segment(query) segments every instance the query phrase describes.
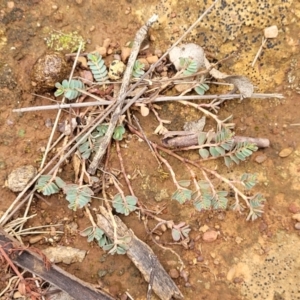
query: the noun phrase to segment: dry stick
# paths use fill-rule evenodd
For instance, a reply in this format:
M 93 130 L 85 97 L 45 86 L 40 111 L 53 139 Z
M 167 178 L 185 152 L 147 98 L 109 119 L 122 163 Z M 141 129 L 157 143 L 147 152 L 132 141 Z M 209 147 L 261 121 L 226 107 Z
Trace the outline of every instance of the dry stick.
M 231 100 L 240 99 L 241 94 L 226 94 L 222 95 L 205 95 L 183 96 L 160 96 L 150 101 L 153 103 L 168 101 L 195 100 L 208 100 L 212 99 L 221 100 Z M 103 100 L 104 101 L 90 102 L 79 103 L 61 104 L 30 107 L 17 109 L 13 109 L 13 112 L 18 112 L 18 113 L 22 112 L 37 111 L 58 109 L 71 108 L 77 108 L 90 106 L 109 105 L 111 104 L 111 101 L 107 101 Z M 270 98 L 275 98 L 282 99 L 285 97 L 281 94 L 274 93 L 274 94 L 253 93 L 251 98 L 263 99 Z M 130 107 L 134 102 L 139 103 L 146 101 L 152 98 L 138 98 L 137 100 L 135 96 L 133 99 L 125 101 L 126 105 L 122 112 Z M 138 95 L 142 95 L 147 88 L 145 87 Z
M 132 72 L 135 61 L 139 52 L 140 46 L 147 34 L 148 30 L 151 25 L 157 21 L 157 15 L 153 15 L 147 22 L 146 25 L 142 26 L 136 35 L 129 60 L 127 66 L 123 79 L 119 95 L 117 99 L 117 106 L 111 117 L 111 119 L 106 133 L 93 160 L 88 169 L 88 173 L 95 174 L 96 170 L 106 151 L 107 147 L 111 140 L 112 136 L 120 115 L 121 115 L 122 111 L 123 104 L 125 100 L 127 93 L 126 93 L 129 85 Z
M 42 169 L 44 165 L 50 148 L 53 138 L 54 135 L 56 131 L 57 125 L 62 111 L 60 108 L 57 113 L 56 119 L 50 136 L 48 142 L 43 158 L 40 167 L 40 169 Z M 82 43 L 80 43 L 77 53 L 76 58 L 74 61 L 71 72 L 69 78 L 69 84 L 73 76 L 75 70 L 79 55 L 80 51 L 81 51 Z M 65 98 L 64 96 L 61 102 L 63 104 L 65 100 Z

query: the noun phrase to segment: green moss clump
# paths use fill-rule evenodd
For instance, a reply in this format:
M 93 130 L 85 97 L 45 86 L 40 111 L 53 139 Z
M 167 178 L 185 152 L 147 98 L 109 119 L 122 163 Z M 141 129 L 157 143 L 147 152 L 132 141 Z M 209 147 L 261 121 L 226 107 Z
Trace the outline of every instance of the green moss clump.
M 69 33 L 57 32 L 51 32 L 49 36 L 45 38 L 47 46 L 51 49 L 55 51 L 64 51 L 73 53 L 73 52 L 77 51 L 80 44 L 82 42 L 82 46 L 81 50 L 84 51 L 85 49 L 86 42 L 81 35 L 79 35 L 77 31 L 71 32 Z

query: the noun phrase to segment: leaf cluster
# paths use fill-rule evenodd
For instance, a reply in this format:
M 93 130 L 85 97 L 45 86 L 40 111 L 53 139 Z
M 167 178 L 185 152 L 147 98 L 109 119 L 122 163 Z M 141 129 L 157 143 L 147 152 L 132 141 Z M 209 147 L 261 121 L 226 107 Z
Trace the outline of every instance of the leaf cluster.
M 251 156 L 258 148 L 256 145 L 248 142 L 242 142 L 234 143 L 233 134 L 230 130 L 225 128 L 213 135 L 209 133 L 201 132 L 198 135 L 199 154 L 203 159 L 207 159 L 211 157 L 216 158 L 220 157 L 224 157 L 225 166 L 230 167 L 234 163 L 238 165 L 240 161 L 244 161 L 247 157 Z M 211 141 L 214 137 L 214 142 Z
M 177 183 L 181 186 L 172 194 L 172 200 L 176 200 L 181 204 L 191 201 L 194 205 L 195 209 L 199 211 L 211 209 L 226 209 L 228 206 L 228 192 L 225 190 L 216 190 L 212 183 L 206 180 L 201 180 L 194 182 L 195 190 L 189 189 L 191 184 L 191 180 L 182 180 Z M 257 194 L 251 197 L 244 197 L 249 200 L 245 200 L 250 212 L 246 220 L 255 220 L 256 218 L 261 216 L 263 207 L 264 198 L 261 194 Z M 256 178 L 256 174 L 244 173 L 240 179 L 237 183 L 245 187 L 246 191 L 252 189 L 255 185 L 257 181 Z M 240 211 L 243 210 L 243 206 L 237 201 L 231 208 L 234 210 Z
M 108 78 L 108 74 L 106 66 L 102 57 L 98 52 L 93 52 L 95 53 L 90 53 L 87 55 L 88 61 L 87 63 L 94 77 L 97 82 L 102 82 L 107 80 Z
M 76 184 L 67 184 L 59 177 L 52 178 L 52 175 L 41 175 L 36 184 L 37 191 L 42 193 L 43 195 L 48 196 L 57 193 L 62 189 L 65 195 L 66 195 L 66 199 L 69 203 L 68 207 L 75 211 L 79 208 L 83 208 L 87 203 L 91 201 L 91 198 L 94 194 L 92 190 L 87 186 L 80 186 Z
M 132 76 L 135 78 L 139 78 L 145 74 L 144 67 L 145 69 L 145 64 L 141 62 L 138 60 L 136 60 L 133 67 Z
M 125 197 L 119 193 L 120 194 L 115 195 L 112 201 L 113 207 L 115 208 L 116 212 L 123 214 L 126 216 L 130 214 L 130 212 L 135 211 L 137 208 L 136 203 L 137 205 L 137 198 L 134 196 L 130 195 Z
M 178 241 L 187 239 L 189 237 L 189 233 L 191 230 L 188 224 L 187 226 L 185 222 L 182 222 L 176 225 L 174 224 L 172 228 L 172 237 L 174 241 Z
M 96 130 L 91 133 L 90 136 L 83 138 L 82 135 L 79 135 L 76 140 L 81 142 L 80 143 L 78 147 L 78 149 L 83 159 L 88 159 L 92 153 L 93 152 L 97 152 L 98 149 L 101 143 L 102 139 L 106 133 L 108 128 L 108 124 L 102 124 L 98 126 L 97 126 Z M 114 129 L 113 138 L 114 140 L 121 141 L 125 132 L 125 129 L 123 125 L 119 125 Z
M 64 97 L 70 100 L 74 100 L 75 99 L 82 94 L 80 92 L 78 89 L 83 90 L 86 88 L 82 82 L 82 81 L 76 79 L 72 79 L 69 81 L 64 79 L 61 85 L 58 81 L 55 85 L 55 86 L 57 89 L 55 93 L 54 92 L 55 97 L 57 97 L 61 95 L 64 95 Z

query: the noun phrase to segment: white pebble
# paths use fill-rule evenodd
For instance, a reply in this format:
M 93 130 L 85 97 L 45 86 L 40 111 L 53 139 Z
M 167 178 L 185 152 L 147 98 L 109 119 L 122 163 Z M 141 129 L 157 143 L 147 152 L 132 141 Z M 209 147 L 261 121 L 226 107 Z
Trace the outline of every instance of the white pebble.
M 269 27 L 268 27 L 264 29 L 264 34 L 265 38 L 276 38 L 278 35 L 278 29 L 276 25 L 274 25 Z

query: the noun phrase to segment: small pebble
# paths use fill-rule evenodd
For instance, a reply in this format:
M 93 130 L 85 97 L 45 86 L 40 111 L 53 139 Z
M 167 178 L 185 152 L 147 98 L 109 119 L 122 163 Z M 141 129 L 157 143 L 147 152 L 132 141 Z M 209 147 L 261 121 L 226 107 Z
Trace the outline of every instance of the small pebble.
M 10 9 L 14 8 L 14 4 L 15 5 L 13 1 L 8 1 L 7 3 L 7 7 Z
M 169 274 L 172 279 L 176 279 L 179 278 L 180 275 L 177 269 L 173 268 L 171 270 L 170 268 Z
M 255 161 L 260 164 L 264 162 L 267 158 L 267 156 L 263 154 L 259 154 L 261 155 L 257 155 L 255 158 Z
M 293 152 L 293 148 L 291 147 L 287 147 L 289 148 L 286 148 L 280 151 L 279 156 L 283 158 L 287 157 Z
M 34 236 L 29 239 L 29 243 L 32 244 L 34 244 L 42 240 L 43 239 L 43 235 L 36 235 L 38 236 Z
M 189 273 L 188 271 L 184 270 L 183 269 L 180 273 L 180 276 L 187 282 L 188 281 Z
M 146 58 L 149 64 L 152 64 L 157 62 L 158 58 L 156 55 L 152 55 L 154 56 L 150 56 Z
M 206 231 L 203 235 L 202 239 L 206 242 L 213 242 L 217 239 L 218 235 L 218 232 L 213 230 L 209 230 L 211 231 Z
M 128 15 L 131 11 L 131 7 L 127 7 L 125 11 L 125 14 Z
M 288 208 L 291 213 L 296 214 L 300 212 L 300 207 L 297 203 L 293 202 L 291 204 L 290 202 L 289 208 Z
M 152 33 L 150 36 L 150 41 L 154 42 L 156 39 L 156 38 Z
M 198 262 L 203 262 L 204 260 L 203 256 L 198 256 L 197 259 Z
M 298 230 L 300 230 L 300 222 L 297 222 L 295 225 L 295 229 Z
M 101 46 L 96 46 L 96 51 L 103 57 L 105 57 L 107 53 L 107 49 L 106 48 L 102 46 L 100 47 Z
M 278 35 L 278 29 L 276 25 L 274 25 L 269 27 L 268 27 L 264 29 L 264 34 L 265 38 L 276 38 Z
M 237 283 L 241 283 L 245 280 L 241 277 L 235 277 L 233 280 L 234 283 L 239 284 Z
M 162 50 L 158 49 L 157 48 L 154 52 L 155 55 L 160 58 L 162 55 Z
M 95 30 L 95 26 L 94 25 L 90 27 L 89 31 L 92 32 Z
M 127 60 L 131 53 L 131 48 L 127 47 L 122 47 L 121 52 L 121 58 L 123 62 L 127 61 Z
M 296 222 L 300 222 L 300 213 L 296 213 L 298 214 L 294 214 L 292 217 L 292 219 L 298 221 Z

